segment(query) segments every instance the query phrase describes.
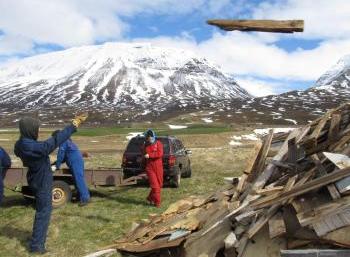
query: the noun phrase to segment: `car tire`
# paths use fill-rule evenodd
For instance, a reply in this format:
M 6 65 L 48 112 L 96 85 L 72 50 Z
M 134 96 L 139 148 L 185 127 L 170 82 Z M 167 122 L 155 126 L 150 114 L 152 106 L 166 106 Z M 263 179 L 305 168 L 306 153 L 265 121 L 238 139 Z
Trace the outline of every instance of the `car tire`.
M 53 208 L 58 208 L 63 206 L 67 203 L 71 201 L 72 197 L 72 191 L 68 183 L 65 182 L 60 180 L 56 180 L 53 182 L 52 193 L 52 204 Z
M 191 178 L 192 174 L 192 171 L 191 166 L 188 166 L 187 170 L 182 175 L 183 178 Z
M 176 174 L 171 180 L 171 186 L 175 188 L 179 188 L 181 183 L 181 171 L 179 170 Z

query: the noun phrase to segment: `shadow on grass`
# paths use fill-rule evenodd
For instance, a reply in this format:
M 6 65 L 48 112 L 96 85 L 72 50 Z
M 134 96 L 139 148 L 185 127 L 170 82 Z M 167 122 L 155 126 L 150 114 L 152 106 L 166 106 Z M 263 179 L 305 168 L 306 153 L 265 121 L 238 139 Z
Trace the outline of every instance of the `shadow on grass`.
M 113 221 L 113 219 L 110 219 L 97 214 L 95 214 L 85 215 L 81 213 L 79 214 L 65 213 L 61 213 L 60 216 L 75 217 L 79 219 L 84 218 L 90 220 L 95 220 L 101 222 L 109 223 Z
M 17 206 L 28 206 L 32 205 L 33 201 L 30 201 L 25 199 L 20 195 L 17 196 L 15 195 L 11 196 L 5 196 L 2 203 L 1 208 L 9 208 Z
M 10 239 L 17 239 L 21 244 L 24 248 L 28 249 L 29 241 L 31 237 L 31 231 L 25 230 L 7 225 L 0 227 L 0 236 L 9 238 Z
M 109 200 L 113 200 L 119 203 L 124 204 L 132 204 L 145 206 L 149 206 L 149 205 L 146 201 L 146 196 L 148 195 L 145 195 L 145 201 L 138 200 L 133 198 L 125 197 L 119 195 L 115 195 L 124 192 L 126 192 L 133 188 L 134 187 L 129 187 L 127 188 L 123 188 L 123 190 L 114 191 L 109 193 L 102 192 L 98 191 L 91 191 L 91 196 L 94 197 L 104 198 Z

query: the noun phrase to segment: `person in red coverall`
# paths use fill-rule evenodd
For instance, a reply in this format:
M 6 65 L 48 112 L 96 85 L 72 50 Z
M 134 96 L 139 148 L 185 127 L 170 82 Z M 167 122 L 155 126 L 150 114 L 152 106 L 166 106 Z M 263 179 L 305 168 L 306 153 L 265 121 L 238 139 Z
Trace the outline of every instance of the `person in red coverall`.
M 145 170 L 147 174 L 151 190 L 147 198 L 148 202 L 156 207 L 160 207 L 161 201 L 161 189 L 163 186 L 163 163 L 162 159 L 163 155 L 163 146 L 159 139 L 158 141 L 154 132 L 155 131 L 149 130 L 144 133 L 146 139 L 144 151 L 145 165 Z

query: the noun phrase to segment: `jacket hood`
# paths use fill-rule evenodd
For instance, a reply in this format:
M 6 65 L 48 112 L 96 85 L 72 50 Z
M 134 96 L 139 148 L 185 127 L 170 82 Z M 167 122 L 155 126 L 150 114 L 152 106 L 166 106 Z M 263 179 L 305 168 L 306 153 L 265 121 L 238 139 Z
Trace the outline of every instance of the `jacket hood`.
M 144 135 L 146 138 L 149 137 L 156 138 L 156 133 L 152 130 L 151 129 L 147 130 L 144 134 Z
M 38 139 L 40 122 L 39 121 L 39 120 L 29 117 L 24 117 L 26 118 L 22 118 L 19 122 L 19 127 L 21 138 L 27 138 L 31 139 L 36 140 Z

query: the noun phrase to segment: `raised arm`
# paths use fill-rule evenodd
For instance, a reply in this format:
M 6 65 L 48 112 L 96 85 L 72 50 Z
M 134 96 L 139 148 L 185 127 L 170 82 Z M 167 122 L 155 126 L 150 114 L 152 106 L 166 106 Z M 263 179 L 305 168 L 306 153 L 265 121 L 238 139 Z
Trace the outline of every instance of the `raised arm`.
M 54 150 L 68 139 L 70 138 L 73 133 L 77 130 L 75 126 L 73 125 L 69 125 L 64 128 L 64 129 L 60 131 L 54 136 L 42 142 L 39 142 L 33 146 L 33 154 L 35 155 L 39 155 L 43 156 L 48 155 L 54 151 Z
M 57 159 L 55 164 L 57 169 L 60 169 L 60 167 L 65 158 L 65 153 L 67 148 L 67 144 L 65 141 L 64 143 L 60 145 L 57 156 Z

